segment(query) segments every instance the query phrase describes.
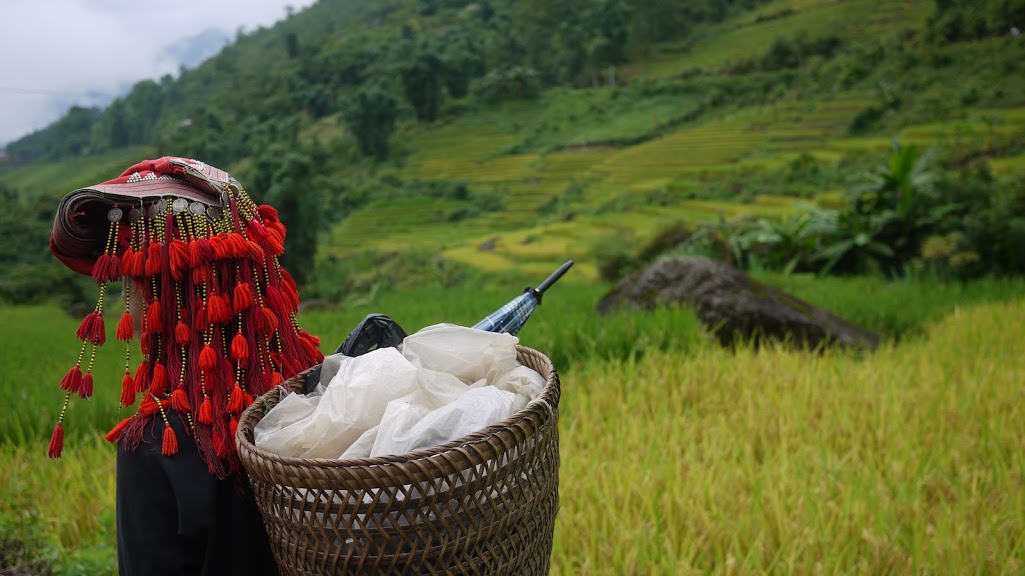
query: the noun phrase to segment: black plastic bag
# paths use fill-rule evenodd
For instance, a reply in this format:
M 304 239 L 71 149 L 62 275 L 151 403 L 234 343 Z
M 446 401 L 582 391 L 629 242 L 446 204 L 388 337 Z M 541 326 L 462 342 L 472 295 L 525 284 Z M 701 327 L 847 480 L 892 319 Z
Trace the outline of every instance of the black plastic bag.
M 401 343 L 408 334 L 399 324 L 384 314 L 374 313 L 366 316 L 351 332 L 335 351 L 335 354 L 340 354 L 351 357 L 359 356 L 375 349 L 382 348 L 394 347 Z M 320 382 L 322 365 L 317 365 L 305 378 L 303 389 L 304 395 L 312 392 Z

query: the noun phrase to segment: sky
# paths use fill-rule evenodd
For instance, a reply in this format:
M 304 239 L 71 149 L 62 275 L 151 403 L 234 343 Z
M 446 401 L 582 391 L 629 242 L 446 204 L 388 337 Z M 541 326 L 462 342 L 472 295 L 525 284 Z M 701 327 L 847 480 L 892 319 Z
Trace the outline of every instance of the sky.
M 0 7 L 0 146 L 44 127 L 61 117 L 71 105 L 103 105 L 138 81 L 177 73 L 179 65 L 166 57 L 167 48 L 212 28 L 221 30 L 231 39 L 240 27 L 249 32 L 283 19 L 288 5 L 298 12 L 315 0 L 176 0 L 172 2 L 149 0 L 2 0 Z

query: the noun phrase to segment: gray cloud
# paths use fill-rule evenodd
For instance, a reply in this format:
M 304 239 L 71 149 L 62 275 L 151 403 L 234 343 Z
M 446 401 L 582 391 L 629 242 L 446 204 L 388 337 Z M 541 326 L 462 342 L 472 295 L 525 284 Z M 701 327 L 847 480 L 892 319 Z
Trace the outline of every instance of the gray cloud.
M 172 3 L 149 0 L 4 0 L 3 16 L 0 20 L 0 145 L 44 127 L 57 119 L 72 105 L 102 105 L 137 81 L 177 72 L 179 66 L 165 57 L 169 46 L 213 28 L 232 36 L 239 27 L 249 30 L 270 25 L 285 17 L 286 5 L 300 10 L 314 0 L 178 0 Z

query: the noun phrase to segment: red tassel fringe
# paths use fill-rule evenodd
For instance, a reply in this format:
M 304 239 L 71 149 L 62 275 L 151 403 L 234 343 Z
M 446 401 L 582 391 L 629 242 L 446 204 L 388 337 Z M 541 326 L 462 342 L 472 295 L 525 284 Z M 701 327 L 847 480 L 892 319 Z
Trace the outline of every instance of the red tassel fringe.
M 249 283 L 245 282 L 240 282 L 235 287 L 233 293 L 233 308 L 236 315 L 254 304 L 254 298 Z
M 158 397 L 165 395 L 168 380 L 166 367 L 163 363 L 157 362 L 154 365 L 150 386 L 150 393 Z
M 192 409 L 185 391 L 183 388 L 177 388 L 172 392 L 171 399 L 171 405 L 172 409 L 180 413 L 189 413 Z
M 233 389 L 225 409 L 228 413 L 235 414 L 240 414 L 244 409 L 244 395 L 242 390 L 237 384 Z
M 197 417 L 199 423 L 206 425 L 213 425 L 212 404 L 209 397 L 204 397 L 200 405 L 200 408 Z
M 191 339 L 191 331 L 188 325 L 183 320 L 179 320 L 175 328 L 175 336 L 177 344 L 183 347 L 188 345 Z
M 153 276 L 159 274 L 160 270 L 160 245 L 152 240 L 147 247 L 147 253 L 145 261 L 145 276 Z
M 127 342 L 131 340 L 134 335 L 134 328 L 131 316 L 128 310 L 125 310 L 121 317 L 116 330 L 116 340 Z
M 231 312 L 226 303 L 224 297 L 218 294 L 211 294 L 208 299 L 207 306 L 207 316 L 209 321 L 216 324 L 225 322 L 231 318 Z
M 81 382 L 81 387 L 79 391 L 79 396 L 84 399 L 88 399 L 93 395 L 94 389 L 94 380 L 91 372 L 86 372 L 83 376 Z
M 130 406 L 135 403 L 136 397 L 135 383 L 131 376 L 130 372 L 126 370 L 122 381 L 121 402 L 121 406 L 126 407 Z
M 208 372 L 214 368 L 218 361 L 218 356 L 215 350 L 209 345 L 205 345 L 200 354 L 199 362 L 200 368 L 203 372 Z
M 97 311 L 93 311 L 87 315 L 80 325 L 76 333 L 77 337 L 84 342 L 90 342 L 97 346 L 105 344 L 105 328 L 102 315 Z
M 61 422 L 59 422 L 56 426 L 52 434 L 49 446 L 48 453 L 49 458 L 54 459 L 60 459 L 62 454 L 64 445 L 64 430 Z
M 138 393 L 142 393 L 146 392 L 149 386 L 148 378 L 149 378 L 147 362 L 143 361 L 137 368 L 134 378 L 135 391 Z
M 171 274 L 176 281 L 182 281 L 184 271 L 189 268 L 189 253 L 188 248 L 182 240 L 175 238 L 170 241 L 168 247 L 169 253 Z
M 82 373 L 80 367 L 76 365 L 65 375 L 61 381 L 60 386 L 61 389 L 67 392 L 78 393 L 81 388 Z
M 232 359 L 240 362 L 244 362 L 248 361 L 250 354 L 249 343 L 241 333 L 237 333 L 232 340 L 230 348 L 230 352 Z
M 162 308 L 158 299 L 154 299 L 149 305 L 147 309 L 147 323 L 145 328 L 149 332 L 154 332 L 158 333 L 163 331 L 163 325 Z
M 162 454 L 165 456 L 172 456 L 178 453 L 178 443 L 176 435 L 173 429 L 169 424 L 165 424 L 162 440 Z
M 106 441 L 112 443 L 116 443 L 120 438 L 124 429 L 134 417 L 129 417 L 119 422 L 116 426 L 106 433 L 105 438 Z

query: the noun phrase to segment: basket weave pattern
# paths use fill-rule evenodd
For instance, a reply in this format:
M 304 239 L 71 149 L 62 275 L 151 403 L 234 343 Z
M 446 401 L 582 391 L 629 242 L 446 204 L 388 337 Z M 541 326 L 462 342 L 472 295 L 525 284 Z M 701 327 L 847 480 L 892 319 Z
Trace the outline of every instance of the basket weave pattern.
M 543 353 L 518 345 L 518 360 L 548 378 L 541 396 L 510 418 L 470 435 L 439 446 L 402 455 L 350 460 L 307 459 L 278 456 L 253 445 L 253 426 L 288 393 L 280 386 L 257 399 L 242 415 L 236 439 L 240 458 L 249 475 L 279 569 L 290 576 L 361 574 L 548 574 L 558 502 L 559 435 L 558 426 L 559 378 L 549 359 Z M 291 389 L 301 389 L 301 374 L 285 383 Z

